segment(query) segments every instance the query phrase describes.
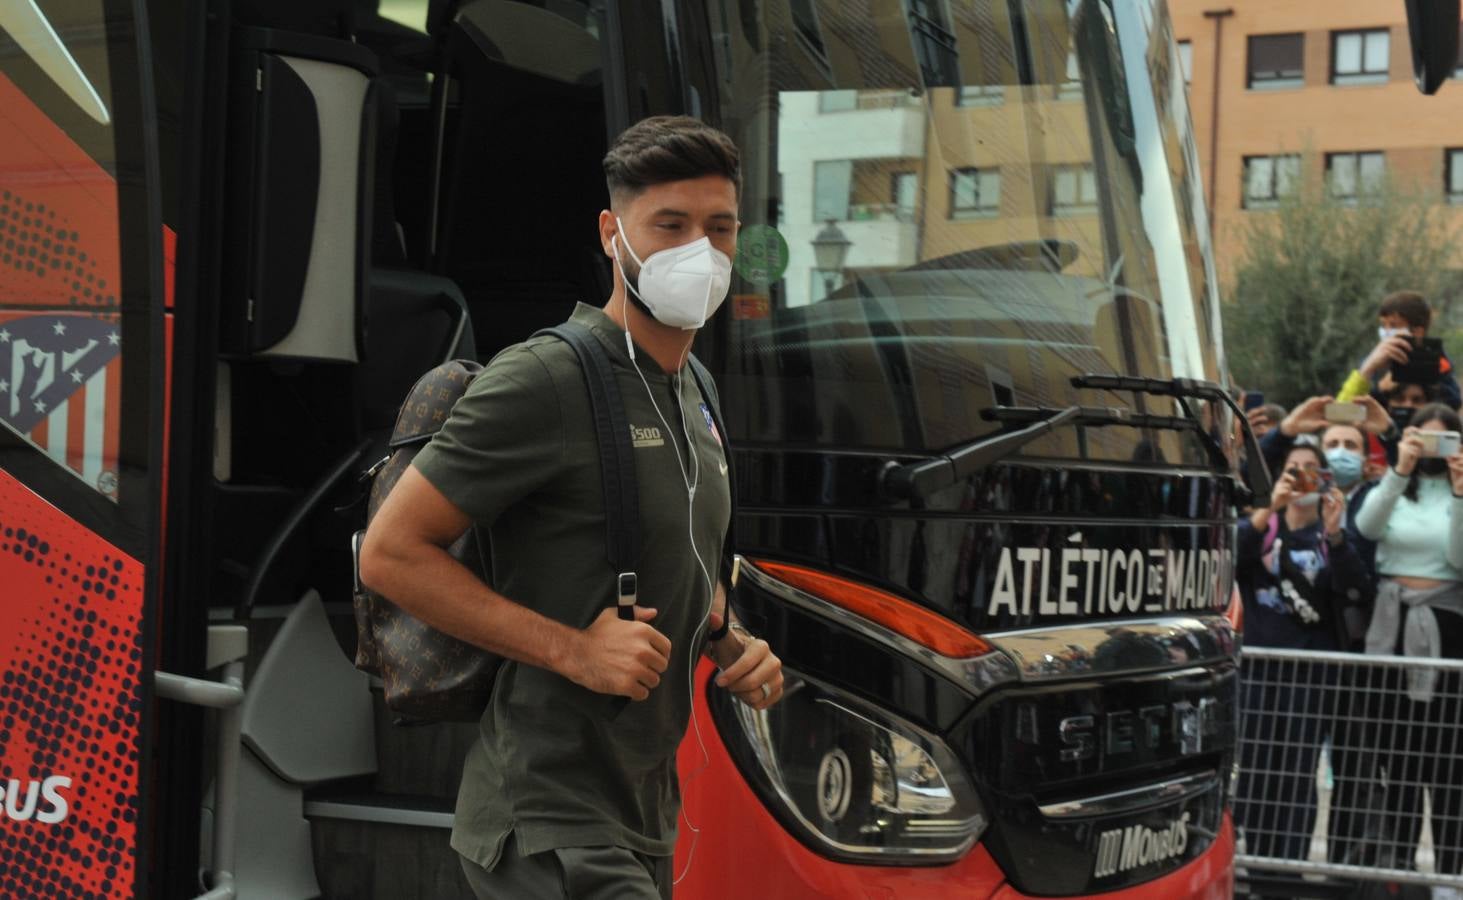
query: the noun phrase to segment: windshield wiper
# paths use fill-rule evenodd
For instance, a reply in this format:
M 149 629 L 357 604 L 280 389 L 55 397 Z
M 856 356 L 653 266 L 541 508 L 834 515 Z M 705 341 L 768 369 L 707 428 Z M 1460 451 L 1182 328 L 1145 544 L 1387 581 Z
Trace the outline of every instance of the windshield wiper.
M 881 483 L 884 489 L 892 496 L 904 499 L 922 498 L 937 490 L 954 484 L 968 475 L 993 463 L 1059 427 L 1076 421 L 1082 412 L 1082 407 L 1072 406 L 1064 409 L 1050 408 L 1042 410 L 1047 417 L 1019 430 L 1003 432 L 960 445 L 932 459 L 903 464 L 891 464 L 883 471 Z
M 1258 441 L 1244 412 L 1224 388 L 1214 382 L 1185 378 L 1164 379 L 1150 377 L 1088 374 L 1074 377 L 1070 380 L 1074 388 L 1123 391 L 1176 398 L 1183 412 L 1194 422 L 1196 432 L 1202 435 L 1211 458 L 1223 462 L 1223 467 L 1228 468 L 1229 464 L 1217 439 L 1202 427 L 1202 423 L 1187 402 L 1188 398 L 1222 402 L 1230 408 L 1242 424 L 1249 462 L 1245 469 L 1246 487 L 1251 494 L 1250 501 L 1264 502 L 1269 498 L 1273 484 Z

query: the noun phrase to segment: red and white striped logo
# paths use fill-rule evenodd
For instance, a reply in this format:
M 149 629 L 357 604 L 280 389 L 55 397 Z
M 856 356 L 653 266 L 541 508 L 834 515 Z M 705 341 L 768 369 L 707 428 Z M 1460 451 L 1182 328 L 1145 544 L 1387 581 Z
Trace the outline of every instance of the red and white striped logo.
M 0 316 L 0 421 L 102 494 L 115 497 L 121 389 L 121 354 L 120 327 L 115 315 L 20 313 Z

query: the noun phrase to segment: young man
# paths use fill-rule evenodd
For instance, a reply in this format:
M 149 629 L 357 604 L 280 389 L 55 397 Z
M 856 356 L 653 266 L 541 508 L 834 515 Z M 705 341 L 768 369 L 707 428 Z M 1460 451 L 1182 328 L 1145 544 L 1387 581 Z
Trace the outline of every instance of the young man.
M 1392 365 L 1406 363 L 1414 341 L 1419 342 L 1426 338 L 1432 319 L 1432 312 L 1424 297 L 1416 291 L 1397 291 L 1385 297 L 1378 311 L 1378 343 L 1358 368 L 1352 372 L 1338 395 L 1343 401 L 1368 393 L 1384 397 L 1397 387 L 1390 370 Z M 1439 399 L 1456 409 L 1463 401 L 1450 359 L 1445 354 L 1440 359 L 1436 382 Z
M 1325 407 L 1336 399 L 1329 396 L 1310 397 L 1298 405 L 1278 422 L 1275 428 L 1260 437 L 1260 446 L 1269 469 L 1277 478 L 1281 463 L 1299 437 L 1306 435 L 1332 435 L 1333 431 L 1342 427 L 1325 419 Z M 1360 424 L 1335 431 L 1337 436 L 1353 432 L 1358 439 L 1358 446 L 1351 448 L 1363 452 L 1363 433 L 1382 435 L 1392 426 L 1387 410 L 1369 394 L 1353 401 L 1364 409 L 1365 417 Z M 1350 499 L 1354 484 L 1343 484 L 1338 478 L 1338 484 Z M 1329 451 L 1332 445 L 1326 444 L 1323 449 Z
M 589 327 L 611 357 L 634 440 L 642 541 L 635 620 L 616 617 L 616 576 L 605 559 L 604 516 L 598 449 L 587 389 L 572 348 L 547 336 L 506 349 L 477 377 L 438 435 L 415 459 L 375 518 L 362 548 L 361 575 L 365 583 L 432 626 L 506 657 L 475 743 L 466 759 L 452 839 L 474 892 L 491 897 L 670 898 L 679 806 L 676 751 L 689 723 L 694 665 L 703 648 L 724 670 L 716 681 L 758 710 L 777 702 L 782 692 L 781 664 L 766 644 L 738 626 L 723 631 L 724 590 L 716 581 L 731 506 L 722 443 L 686 363 L 693 337 L 726 296 L 735 246 L 740 179 L 738 151 L 725 135 L 693 119 L 660 117 L 639 122 L 619 138 L 603 161 L 612 204 L 598 220 L 603 251 L 614 262 L 614 290 L 601 310 L 581 304 L 570 319 Z M 495 585 L 484 585 L 445 551 L 473 520 L 488 527 L 491 537 Z

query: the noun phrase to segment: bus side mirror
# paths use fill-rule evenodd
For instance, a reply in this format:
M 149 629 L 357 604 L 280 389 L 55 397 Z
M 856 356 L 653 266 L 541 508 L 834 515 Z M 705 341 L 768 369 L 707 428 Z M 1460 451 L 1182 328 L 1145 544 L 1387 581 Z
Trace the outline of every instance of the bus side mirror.
M 1410 42 L 1416 84 L 1421 92 L 1428 95 L 1434 94 L 1453 73 L 1458 63 L 1460 20 L 1460 0 L 1406 0 Z

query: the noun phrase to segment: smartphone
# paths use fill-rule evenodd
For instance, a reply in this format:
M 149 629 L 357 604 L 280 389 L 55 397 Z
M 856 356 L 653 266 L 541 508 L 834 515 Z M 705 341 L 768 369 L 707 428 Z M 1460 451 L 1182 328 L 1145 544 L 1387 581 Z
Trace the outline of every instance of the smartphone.
M 1391 372 L 1394 380 L 1400 382 L 1427 385 L 1436 383 L 1440 379 L 1443 348 L 1441 339 L 1430 337 L 1420 340 L 1408 337 L 1412 346 L 1406 363 L 1392 365 Z
M 1358 424 L 1364 421 L 1367 416 L 1366 408 L 1359 403 L 1351 402 L 1330 402 L 1325 405 L 1324 416 L 1327 422 L 1342 424 Z
M 1423 446 L 1423 457 L 1440 458 L 1449 457 L 1457 453 L 1460 447 L 1460 432 L 1448 431 L 1422 431 L 1417 435 Z
M 1310 470 L 1297 467 L 1293 467 L 1286 471 L 1292 478 L 1297 493 L 1306 494 L 1319 492 L 1322 488 L 1324 483 L 1324 475 L 1330 475 L 1319 470 Z
M 1242 404 L 1244 412 L 1247 412 L 1265 405 L 1264 393 L 1260 391 L 1246 391 L 1243 395 Z

